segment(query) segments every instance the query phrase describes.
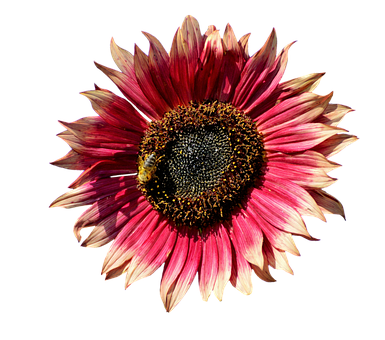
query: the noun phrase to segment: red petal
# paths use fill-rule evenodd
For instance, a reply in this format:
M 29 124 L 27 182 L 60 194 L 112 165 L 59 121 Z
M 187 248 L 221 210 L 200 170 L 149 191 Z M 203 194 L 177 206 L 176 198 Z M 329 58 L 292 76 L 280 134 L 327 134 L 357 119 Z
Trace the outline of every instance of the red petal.
M 240 107 L 246 114 L 262 103 L 270 96 L 277 86 L 283 75 L 286 68 L 287 63 L 288 59 L 288 51 L 294 42 L 285 47 L 277 58 L 272 66 L 268 69 L 264 70 L 255 83 L 250 89 L 250 93 L 245 102 L 244 101 Z
M 350 107 L 338 104 L 329 104 L 325 111 L 321 116 L 316 119 L 316 122 L 332 126 L 338 126 L 344 116 L 348 113 L 354 111 Z
M 103 220 L 116 212 L 115 217 L 116 218 L 118 211 L 122 209 L 126 212 L 128 212 L 126 209 L 128 208 L 132 210 L 138 211 L 138 207 L 144 202 L 144 198 L 139 191 L 128 193 L 125 189 L 115 194 L 108 196 L 92 204 L 85 212 L 81 214 L 76 223 L 74 227 L 74 233 L 79 243 L 81 239 L 80 232 L 83 228 L 97 225 L 101 223 L 103 226 Z
M 332 96 L 332 93 L 326 96 L 319 96 L 312 93 L 305 93 L 297 97 L 289 99 L 277 105 L 260 116 L 256 120 L 258 130 L 265 136 L 282 129 L 302 124 L 313 122 L 317 117 L 323 113 L 329 102 Z
M 154 210 L 151 205 L 149 205 L 129 220 L 117 235 L 107 254 L 103 265 L 102 274 L 105 273 L 126 263 L 136 254 L 143 244 L 150 236 L 155 229 L 159 224 L 161 219 L 159 213 Z
M 243 51 L 237 41 L 234 33 L 230 25 L 228 24 L 225 31 L 223 38 L 224 51 L 222 67 L 218 78 L 217 91 L 213 98 L 223 102 L 230 102 L 233 96 L 236 87 L 239 81 L 242 68 L 244 64 L 244 58 Z
M 314 147 L 333 135 L 345 130 L 338 128 L 325 125 L 318 123 L 309 123 L 283 129 L 265 137 L 264 142 L 265 150 L 269 151 L 294 152 L 303 151 Z
M 181 29 L 178 29 L 175 35 L 170 52 L 170 73 L 172 82 L 177 93 L 184 105 L 188 105 L 191 100 L 193 99 L 195 74 L 197 66 L 197 62 L 203 47 L 202 37 L 197 19 L 187 15 L 182 25 Z
M 99 64 L 95 63 L 96 67 L 99 69 L 111 79 L 127 99 L 131 102 L 138 108 L 147 116 L 153 120 L 156 120 L 161 118 L 156 111 L 150 104 L 147 99 L 144 95 L 136 79 L 131 74 L 130 76 L 117 71 Z
M 222 62 L 223 56 L 223 48 L 221 39 L 219 31 L 213 31 L 207 38 L 202 52 L 198 60 L 198 66 L 195 79 L 194 99 L 198 101 L 198 102 L 210 98 L 212 94 L 216 84 L 219 73 L 221 69 Z
M 176 232 L 172 230 L 166 220 L 164 220 L 159 227 L 155 230 L 151 236 L 142 246 L 132 259 L 129 267 L 127 271 L 126 282 L 126 288 L 133 283 L 154 273 L 166 260 L 169 254 L 174 246 L 177 234 Z
M 230 240 L 227 231 L 223 225 L 218 225 L 218 230 L 216 239 L 218 251 L 218 275 L 215 283 L 214 292 L 217 297 L 221 302 L 225 286 L 229 280 L 231 275 L 232 261 L 232 253 Z
M 182 259 L 186 258 L 186 260 L 178 276 L 169 287 L 166 291 L 162 290 L 163 282 L 163 278 L 162 276 L 161 291 L 161 296 L 165 307 L 168 312 L 172 310 L 181 300 L 186 293 L 190 286 L 197 272 L 200 262 L 201 262 L 202 248 L 200 236 L 198 236 L 195 230 L 189 231 L 188 240 L 189 244 L 187 257 L 182 256 Z M 165 273 L 170 265 L 171 261 L 165 265 Z M 172 257 L 175 253 L 175 249 L 174 249 Z M 176 253 L 178 257 L 181 254 Z
M 358 140 L 359 139 L 355 136 L 347 134 L 338 134 L 333 136 L 332 136 L 327 139 L 321 143 L 313 147 L 313 150 L 318 152 L 322 154 L 326 157 L 330 157 L 338 153 L 344 149 L 345 147 Z
M 237 289 L 244 294 L 250 295 L 252 291 L 251 272 L 251 268 L 250 264 L 241 254 L 238 243 L 236 238 L 233 238 L 232 241 L 233 246 L 232 267 L 232 271 L 230 279 L 231 284 Z M 232 228 L 228 223 L 226 223 L 229 230 Z
M 317 203 L 323 212 L 329 214 L 337 214 L 341 216 L 345 219 L 345 215 L 343 206 L 342 205 L 336 198 L 322 190 L 312 190 L 308 192 L 314 199 Z
M 164 113 L 168 112 L 171 108 L 165 101 L 158 91 L 152 79 L 151 74 L 149 63 L 148 56 L 143 53 L 139 47 L 135 44 L 134 64 L 135 68 L 135 72 L 138 83 L 142 91 L 150 103 L 155 109 L 160 117 L 162 117 Z
M 277 40 L 276 36 L 275 29 L 273 29 L 268 39 L 262 48 L 249 59 L 248 60 L 242 72 L 240 81 L 235 91 L 234 97 L 232 102 L 235 106 L 240 107 L 244 105 L 248 100 L 250 96 L 251 91 L 256 82 L 263 72 L 263 76 L 273 63 L 276 55 L 276 50 Z
M 262 270 L 263 266 L 263 256 L 262 252 L 263 236 L 262 232 L 258 225 L 251 223 L 246 215 L 246 219 L 239 211 L 238 213 L 234 212 L 232 215 L 232 229 L 230 232 L 230 237 L 234 244 L 234 237 L 236 238 L 236 242 L 238 246 L 238 249 L 242 256 L 249 262 L 260 267 Z
M 205 301 L 207 301 L 214 287 L 215 282 L 218 274 L 218 250 L 216 241 L 217 235 L 213 230 L 204 230 L 202 236 L 202 257 L 201 264 L 199 270 L 199 286 L 202 298 Z
M 145 120 L 135 109 L 129 102 L 124 99 L 117 96 L 111 92 L 106 90 L 96 90 L 92 91 L 88 91 L 80 93 L 89 99 L 94 110 L 100 116 L 109 124 L 123 130 L 126 130 L 138 133 L 142 133 L 147 128 L 147 124 Z

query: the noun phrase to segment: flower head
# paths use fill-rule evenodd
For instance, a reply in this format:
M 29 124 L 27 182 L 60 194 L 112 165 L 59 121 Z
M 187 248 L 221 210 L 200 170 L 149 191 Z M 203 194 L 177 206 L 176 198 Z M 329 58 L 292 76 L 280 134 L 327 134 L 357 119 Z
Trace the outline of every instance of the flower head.
M 109 91 L 95 86 L 95 90 L 84 92 L 98 116 L 86 117 L 71 123 L 60 122 L 67 130 L 59 134 L 73 149 L 53 165 L 84 172 L 69 186 L 72 190 L 56 199 L 51 206 L 72 207 L 90 205 L 75 224 L 74 231 L 78 241 L 82 228 L 95 227 L 82 246 L 98 247 L 113 241 L 103 266 L 107 280 L 126 273 L 126 287 L 151 274 L 164 264 L 160 293 L 167 312 L 172 310 L 183 297 L 197 274 L 202 298 L 206 301 L 213 290 L 220 301 L 227 281 L 246 295 L 252 293 L 251 274 L 253 270 L 263 281 L 274 281 L 268 266 L 292 273 L 285 252 L 299 256 L 292 234 L 312 240 L 300 215 L 311 215 L 325 221 L 324 213 L 345 215 L 341 203 L 322 189 L 336 181 L 326 174 L 340 165 L 327 159 L 357 139 L 337 126 L 345 114 L 352 110 L 348 106 L 329 104 L 333 94 L 322 96 L 312 93 L 323 74 L 313 74 L 280 83 L 287 62 L 290 43 L 276 56 L 276 34 L 274 29 L 263 47 L 250 58 L 248 51 L 248 34 L 237 41 L 229 24 L 222 37 L 213 25 L 202 35 L 197 21 L 189 15 L 176 33 L 169 54 L 154 36 L 144 32 L 150 43 L 148 56 L 136 46 L 134 56 L 111 41 L 112 55 L 121 72 L 96 64 L 118 87 L 127 99 L 121 98 Z

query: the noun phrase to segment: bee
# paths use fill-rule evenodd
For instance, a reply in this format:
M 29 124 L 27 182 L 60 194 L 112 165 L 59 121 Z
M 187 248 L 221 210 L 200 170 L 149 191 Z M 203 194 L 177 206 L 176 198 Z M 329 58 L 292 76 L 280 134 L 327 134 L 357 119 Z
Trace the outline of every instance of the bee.
M 155 175 L 155 173 L 157 169 L 157 165 L 158 161 L 161 157 L 157 159 L 155 153 L 152 153 L 143 160 L 143 159 L 140 155 L 138 161 L 139 165 L 138 174 L 138 179 L 140 184 L 145 184 L 151 180 Z

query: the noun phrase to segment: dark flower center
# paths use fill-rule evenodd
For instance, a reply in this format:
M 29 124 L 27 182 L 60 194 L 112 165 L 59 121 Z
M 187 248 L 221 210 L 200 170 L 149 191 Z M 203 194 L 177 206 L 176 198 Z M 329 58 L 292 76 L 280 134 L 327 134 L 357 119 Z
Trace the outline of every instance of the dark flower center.
M 186 131 L 177 136 L 167 149 L 165 165 L 163 169 L 168 175 L 170 188 L 174 188 L 173 193 L 178 197 L 186 197 L 190 198 L 197 197 L 201 194 L 214 188 L 220 180 L 230 164 L 232 151 L 228 134 L 224 129 L 217 126 L 209 126 L 193 129 L 190 131 Z
M 170 112 L 166 113 L 163 119 L 151 123 L 140 145 L 139 178 L 139 187 L 146 198 L 156 210 L 160 211 L 178 225 L 186 225 L 190 227 L 203 228 L 228 218 L 232 210 L 244 197 L 249 189 L 261 174 L 263 163 L 263 148 L 262 139 L 250 118 L 229 104 L 214 102 L 194 103 L 187 107 L 180 107 Z

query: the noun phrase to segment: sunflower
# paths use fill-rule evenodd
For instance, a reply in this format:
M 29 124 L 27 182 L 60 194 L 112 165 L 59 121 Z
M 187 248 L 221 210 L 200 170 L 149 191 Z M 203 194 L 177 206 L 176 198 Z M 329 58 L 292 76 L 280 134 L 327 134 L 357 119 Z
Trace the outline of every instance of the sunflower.
M 154 36 L 144 33 L 150 44 L 148 56 L 136 46 L 134 56 L 111 41 L 112 56 L 121 72 L 96 64 L 118 87 L 126 99 L 95 85 L 95 90 L 83 92 L 98 115 L 80 119 L 72 123 L 60 122 L 67 129 L 58 135 L 73 148 L 67 155 L 52 163 L 58 167 L 84 171 L 70 186 L 71 190 L 58 198 L 50 205 L 68 208 L 91 205 L 77 220 L 73 232 L 81 240 L 80 231 L 87 227 L 95 227 L 81 246 L 98 247 L 113 241 L 104 262 L 102 272 L 108 280 L 126 273 L 126 288 L 136 281 L 150 275 L 164 264 L 160 293 L 166 310 L 170 311 L 181 301 L 198 272 L 199 287 L 203 300 L 207 300 L 212 291 L 220 301 L 227 281 L 244 294 L 252 292 L 251 273 L 268 282 L 275 281 L 269 271 L 269 266 L 292 273 L 286 254 L 300 255 L 291 236 L 301 236 L 312 241 L 301 215 L 310 215 L 325 221 L 324 213 L 345 215 L 341 202 L 323 190 L 336 180 L 326 174 L 340 165 L 327 159 L 357 139 L 337 126 L 350 107 L 330 103 L 333 94 L 322 96 L 312 93 L 324 74 L 316 73 L 280 83 L 287 63 L 290 43 L 276 56 L 277 41 L 274 29 L 261 49 L 250 58 L 248 51 L 249 33 L 237 41 L 231 26 L 227 25 L 222 39 L 216 27 L 211 25 L 203 35 L 195 18 L 188 15 L 176 33 L 169 54 Z

